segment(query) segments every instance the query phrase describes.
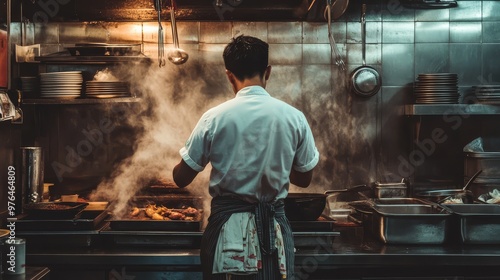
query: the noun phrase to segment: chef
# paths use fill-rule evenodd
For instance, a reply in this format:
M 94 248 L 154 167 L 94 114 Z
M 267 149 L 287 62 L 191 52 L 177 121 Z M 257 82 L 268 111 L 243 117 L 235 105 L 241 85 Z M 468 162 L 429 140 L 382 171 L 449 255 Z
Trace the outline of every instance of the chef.
M 209 192 L 212 197 L 211 212 L 202 240 L 200 254 L 204 279 L 294 279 L 294 243 L 290 225 L 285 215 L 283 199 L 287 196 L 290 183 L 305 188 L 310 184 L 314 168 L 320 159 L 310 127 L 303 113 L 286 103 L 272 97 L 265 89 L 272 67 L 268 64 L 269 44 L 257 38 L 241 35 L 233 39 L 225 48 L 223 54 L 227 77 L 235 93 L 235 97 L 207 111 L 203 115 L 180 151 L 181 160 L 173 169 L 173 179 L 179 187 L 186 187 L 209 162 L 212 167 L 210 175 Z

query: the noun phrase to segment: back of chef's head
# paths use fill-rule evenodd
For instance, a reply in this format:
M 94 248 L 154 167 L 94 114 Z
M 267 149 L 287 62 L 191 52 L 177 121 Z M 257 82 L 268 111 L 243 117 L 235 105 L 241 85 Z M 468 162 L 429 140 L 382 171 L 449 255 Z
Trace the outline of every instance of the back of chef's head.
M 226 69 L 233 73 L 239 80 L 243 80 L 246 78 L 250 78 L 256 75 L 263 76 L 268 65 L 269 45 L 265 42 L 257 38 L 249 36 L 240 35 L 232 40 L 225 48 L 223 53 L 223 57 Z

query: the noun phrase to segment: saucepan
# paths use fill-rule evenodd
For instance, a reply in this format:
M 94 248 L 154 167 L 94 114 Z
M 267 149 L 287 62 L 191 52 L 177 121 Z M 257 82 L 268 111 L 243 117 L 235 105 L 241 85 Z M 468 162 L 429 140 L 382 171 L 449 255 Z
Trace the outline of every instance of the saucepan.
M 336 190 L 329 190 L 322 193 L 289 193 L 287 197 L 284 201 L 285 205 L 285 210 L 287 218 L 291 221 L 315 221 L 321 216 L 326 206 L 327 198 L 332 194 L 352 196 L 356 193 L 364 190 L 371 189 L 368 185 L 358 185 L 348 189 Z

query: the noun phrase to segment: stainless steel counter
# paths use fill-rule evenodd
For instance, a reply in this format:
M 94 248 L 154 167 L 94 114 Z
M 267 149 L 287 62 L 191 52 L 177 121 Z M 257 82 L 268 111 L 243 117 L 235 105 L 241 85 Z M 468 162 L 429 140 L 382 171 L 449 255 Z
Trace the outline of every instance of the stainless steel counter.
M 366 234 L 362 236 L 353 236 L 358 234 L 351 230 L 342 231 L 340 237 L 335 239 L 331 247 L 319 242 L 317 247 L 298 249 L 296 253 L 296 271 L 301 279 L 332 279 L 330 275 L 336 275 L 345 279 L 364 279 L 368 277 L 387 277 L 391 276 L 403 278 L 412 275 L 419 275 L 423 277 L 439 277 L 452 276 L 456 279 L 491 279 L 487 277 L 498 277 L 498 265 L 500 261 L 500 245 L 462 246 L 452 244 L 420 246 L 392 245 L 386 245 Z M 199 249 L 172 249 L 144 247 L 133 247 L 127 248 L 121 247 L 110 246 L 101 248 L 32 248 L 28 250 L 27 261 L 29 265 L 48 266 L 54 273 L 56 280 L 58 270 L 72 271 L 80 269 L 99 271 L 100 275 L 107 275 L 111 272 L 125 270 L 132 275 L 139 273 L 176 273 L 182 273 L 175 279 L 196 279 L 201 276 L 200 270 Z

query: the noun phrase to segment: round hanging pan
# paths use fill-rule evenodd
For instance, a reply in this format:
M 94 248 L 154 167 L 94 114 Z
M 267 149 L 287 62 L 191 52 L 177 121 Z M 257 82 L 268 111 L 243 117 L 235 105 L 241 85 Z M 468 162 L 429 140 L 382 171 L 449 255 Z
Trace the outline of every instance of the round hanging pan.
M 362 49 L 362 66 L 359 67 L 353 70 L 351 74 L 351 81 L 352 91 L 357 95 L 363 97 L 370 97 L 376 94 L 380 90 L 381 84 L 381 77 L 378 71 L 372 67 L 366 65 L 366 42 L 365 44 L 366 36 L 366 4 L 363 4 L 362 7 L 361 23 Z

